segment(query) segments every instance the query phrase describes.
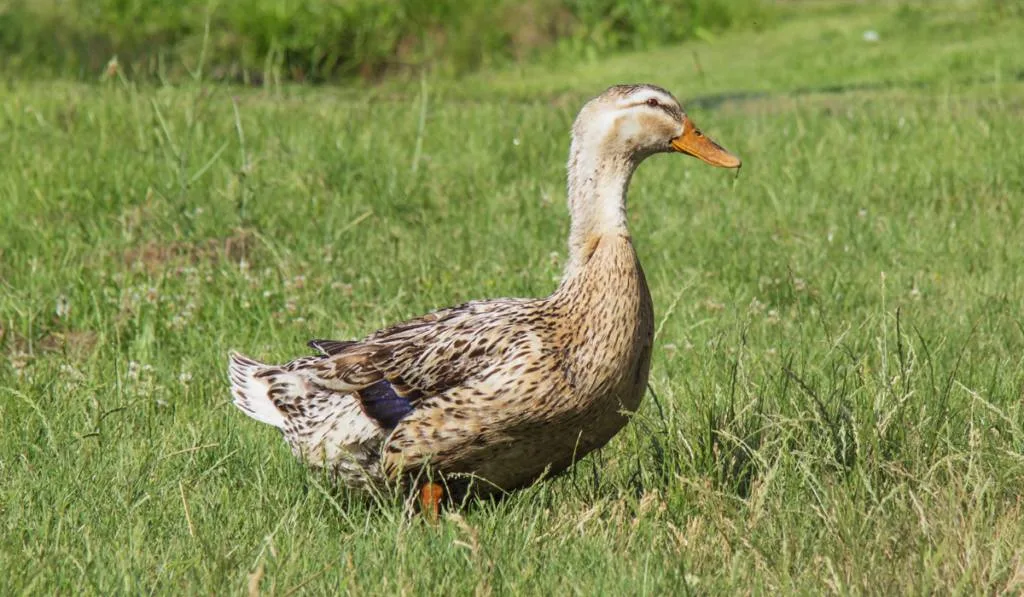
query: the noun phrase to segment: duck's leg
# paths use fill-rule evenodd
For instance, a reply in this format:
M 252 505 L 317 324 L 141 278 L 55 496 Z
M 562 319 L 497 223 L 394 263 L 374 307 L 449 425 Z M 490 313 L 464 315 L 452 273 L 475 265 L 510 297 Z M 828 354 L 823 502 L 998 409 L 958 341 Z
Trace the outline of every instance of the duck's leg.
M 440 503 L 444 493 L 442 485 L 434 483 L 428 482 L 421 487 L 420 494 L 420 501 L 421 511 L 429 523 L 435 524 L 439 521 L 440 511 Z

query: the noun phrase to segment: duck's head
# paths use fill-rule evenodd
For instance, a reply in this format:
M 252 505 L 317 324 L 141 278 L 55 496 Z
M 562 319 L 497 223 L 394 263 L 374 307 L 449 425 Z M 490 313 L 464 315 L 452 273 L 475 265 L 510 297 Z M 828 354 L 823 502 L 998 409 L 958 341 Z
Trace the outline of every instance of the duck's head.
M 703 134 L 687 116 L 679 102 L 666 90 L 656 86 L 645 85 L 620 85 L 612 87 L 586 104 L 579 114 L 573 127 L 573 144 L 596 149 L 600 155 L 614 159 L 625 159 L 635 164 L 654 153 L 675 152 L 686 154 L 718 167 L 737 168 L 741 165 L 740 159 Z

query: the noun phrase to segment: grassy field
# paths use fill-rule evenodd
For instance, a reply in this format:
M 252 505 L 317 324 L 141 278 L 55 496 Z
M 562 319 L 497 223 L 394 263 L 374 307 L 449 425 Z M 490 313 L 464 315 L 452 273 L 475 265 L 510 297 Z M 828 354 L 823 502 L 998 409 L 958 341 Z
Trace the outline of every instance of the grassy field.
M 45 72 L 85 77 L 99 71 L 116 55 L 119 66 L 137 80 L 180 82 L 202 70 L 208 80 L 231 81 L 280 79 L 300 82 L 390 78 L 428 71 L 450 75 L 520 61 L 606 56 L 615 51 L 648 49 L 735 28 L 765 28 L 784 12 L 774 3 L 758 0 L 490 0 L 252 0 L 241 3 L 204 0 L 3 0 L 0 4 L 0 68 L 37 75 Z
M 531 68 L 370 89 L 279 87 L 145 87 L 117 78 L 100 85 L 6 79 L 0 100 L 0 594 L 317 594 L 331 592 L 414 594 L 1021 593 L 1024 589 L 1024 107 L 1024 20 L 975 10 L 961 3 L 930 12 L 893 5 L 819 10 L 765 33 L 745 33 L 553 71 Z M 582 101 L 613 82 L 655 81 L 691 102 L 694 121 L 745 161 L 738 177 L 679 156 L 654 157 L 636 173 L 630 198 L 632 230 L 654 294 L 658 327 L 650 393 L 628 429 L 569 475 L 450 516 L 437 529 L 404 518 L 400 501 L 366 502 L 298 466 L 275 431 L 247 419 L 230 404 L 225 368 L 229 348 L 271 360 L 297 356 L 310 337 L 352 338 L 424 311 L 474 298 L 543 295 L 553 290 L 565 259 L 564 165 L 570 123 Z

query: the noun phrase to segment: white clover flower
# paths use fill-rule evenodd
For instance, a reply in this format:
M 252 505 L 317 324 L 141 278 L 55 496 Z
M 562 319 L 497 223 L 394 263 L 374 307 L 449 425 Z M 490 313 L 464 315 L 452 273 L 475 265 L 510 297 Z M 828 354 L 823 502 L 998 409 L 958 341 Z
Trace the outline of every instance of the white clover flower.
M 71 304 L 68 298 L 62 294 L 56 299 L 55 312 L 57 317 L 62 319 L 67 318 L 70 313 L 71 308 Z

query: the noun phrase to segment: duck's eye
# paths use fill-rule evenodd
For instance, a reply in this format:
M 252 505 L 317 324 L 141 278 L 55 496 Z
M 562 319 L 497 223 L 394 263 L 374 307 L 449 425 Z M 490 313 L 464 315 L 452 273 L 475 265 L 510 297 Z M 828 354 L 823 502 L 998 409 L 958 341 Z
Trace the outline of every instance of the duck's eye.
M 655 98 L 651 97 L 646 100 L 646 104 L 651 107 L 657 107 L 660 105 L 658 100 Z

